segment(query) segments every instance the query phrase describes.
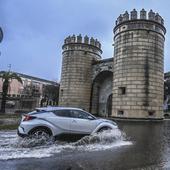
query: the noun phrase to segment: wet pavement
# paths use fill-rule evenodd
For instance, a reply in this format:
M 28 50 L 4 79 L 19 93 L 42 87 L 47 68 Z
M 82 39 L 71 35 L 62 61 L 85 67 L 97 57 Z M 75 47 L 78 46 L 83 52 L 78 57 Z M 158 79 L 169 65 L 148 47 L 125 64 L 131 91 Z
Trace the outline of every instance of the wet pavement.
M 16 131 L 0 132 L 0 169 L 7 170 L 54 170 L 91 170 L 108 170 L 146 169 L 170 169 L 170 121 L 168 120 L 161 122 L 124 122 L 118 123 L 120 131 L 116 130 L 111 132 L 105 132 L 99 135 L 87 137 L 75 142 L 64 142 L 58 141 L 45 143 L 41 145 L 34 141 L 27 139 L 21 139 L 16 136 Z

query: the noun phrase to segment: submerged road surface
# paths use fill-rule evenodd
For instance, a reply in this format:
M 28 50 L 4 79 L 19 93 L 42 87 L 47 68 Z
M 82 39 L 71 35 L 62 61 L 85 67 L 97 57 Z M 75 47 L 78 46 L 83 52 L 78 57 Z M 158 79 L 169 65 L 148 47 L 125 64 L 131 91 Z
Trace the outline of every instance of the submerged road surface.
M 15 131 L 0 131 L 0 169 L 7 170 L 70 170 L 102 170 L 141 169 L 170 169 L 170 121 L 165 121 L 161 122 L 146 122 L 142 123 L 136 122 L 126 122 L 118 123 L 120 131 L 116 130 L 109 132 L 105 132 L 99 135 L 87 137 L 75 142 L 64 142 L 58 141 L 52 142 L 48 142 L 41 144 L 41 141 L 36 141 L 29 139 L 24 139 L 18 138 Z

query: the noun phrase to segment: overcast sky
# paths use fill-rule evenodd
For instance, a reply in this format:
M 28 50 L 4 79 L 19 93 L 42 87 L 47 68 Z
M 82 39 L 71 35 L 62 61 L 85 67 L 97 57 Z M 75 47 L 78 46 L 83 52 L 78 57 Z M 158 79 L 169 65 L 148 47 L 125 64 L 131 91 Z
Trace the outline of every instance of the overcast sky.
M 117 17 L 126 10 L 131 11 L 134 7 L 138 10 L 144 8 L 147 10 L 152 9 L 157 12 L 164 18 L 167 31 L 165 45 L 165 71 L 170 71 L 170 40 L 169 36 L 170 24 L 170 0 L 144 0 L 140 1 L 136 0 L 0 0 L 0 26 L 2 27 L 4 34 L 4 38 L 0 46 L 1 55 L 0 56 L 0 70 L 7 70 L 10 63 L 12 66 L 12 70 L 18 72 L 51 80 L 60 80 L 60 75 L 62 55 L 61 56 L 63 41 L 66 36 L 74 34 L 78 35 L 79 33 L 97 38 L 101 42 L 103 51 L 103 58 L 108 58 L 113 57 L 113 49 L 112 45 L 113 41 L 113 28 Z

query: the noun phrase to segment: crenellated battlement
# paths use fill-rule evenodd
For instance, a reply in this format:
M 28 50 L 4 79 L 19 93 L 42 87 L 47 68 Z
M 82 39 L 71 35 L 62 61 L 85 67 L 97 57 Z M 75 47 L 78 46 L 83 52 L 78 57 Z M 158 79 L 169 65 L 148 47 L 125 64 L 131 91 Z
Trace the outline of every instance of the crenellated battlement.
M 116 25 L 118 25 L 124 22 L 134 20 L 145 20 L 154 21 L 162 25 L 164 25 L 164 21 L 162 17 L 157 13 L 156 13 L 151 10 L 147 13 L 148 12 L 143 9 L 139 12 L 139 15 L 138 12 L 135 10 L 137 9 L 133 9 L 130 13 L 130 15 L 126 10 L 125 13 L 120 15 L 117 19 L 116 21 Z
M 71 36 L 67 36 L 69 37 L 65 38 L 64 43 L 64 45 L 76 43 L 74 44 L 78 43 L 79 45 L 80 43 L 94 46 L 100 49 L 101 49 L 101 44 L 98 40 L 93 38 L 94 37 L 89 38 L 87 35 L 84 37 L 80 36 L 82 35 L 80 34 L 77 36 L 75 36 L 74 34 Z

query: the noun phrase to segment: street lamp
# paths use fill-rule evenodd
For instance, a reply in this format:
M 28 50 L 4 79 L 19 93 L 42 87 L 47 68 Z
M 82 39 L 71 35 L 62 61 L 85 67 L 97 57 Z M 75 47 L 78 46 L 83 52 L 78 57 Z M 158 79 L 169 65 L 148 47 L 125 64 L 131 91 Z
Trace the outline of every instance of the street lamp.
M 0 28 L 0 43 L 2 41 L 3 37 L 3 33 L 1 27 Z

